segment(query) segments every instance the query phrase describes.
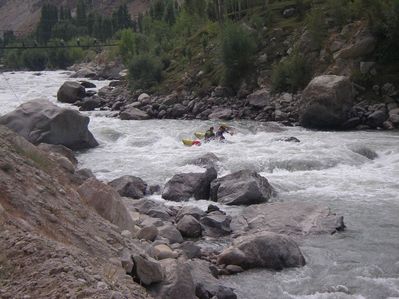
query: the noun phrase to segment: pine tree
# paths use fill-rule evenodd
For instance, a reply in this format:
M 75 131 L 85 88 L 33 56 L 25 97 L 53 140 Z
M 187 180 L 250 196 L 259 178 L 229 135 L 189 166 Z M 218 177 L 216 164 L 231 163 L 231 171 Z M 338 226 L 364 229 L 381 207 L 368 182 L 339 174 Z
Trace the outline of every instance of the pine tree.
M 86 5 L 84 1 L 83 0 L 79 0 L 77 4 L 77 10 L 76 17 L 77 25 L 80 26 L 86 26 L 87 24 L 87 18 Z

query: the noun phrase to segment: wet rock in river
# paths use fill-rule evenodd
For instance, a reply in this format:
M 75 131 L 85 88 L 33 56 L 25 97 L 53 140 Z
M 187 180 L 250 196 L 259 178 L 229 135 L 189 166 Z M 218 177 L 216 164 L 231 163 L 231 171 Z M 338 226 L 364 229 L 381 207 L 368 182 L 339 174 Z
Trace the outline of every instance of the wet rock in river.
M 218 258 L 218 264 L 231 265 L 236 265 L 245 269 L 256 268 L 266 268 L 276 270 L 281 270 L 285 268 L 292 267 L 304 266 L 306 262 L 298 246 L 293 239 L 287 236 L 270 232 L 263 232 L 254 235 L 246 236 L 234 240 L 233 245 L 222 252 Z
M 227 205 L 248 205 L 266 202 L 270 199 L 274 192 L 272 186 L 269 184 L 267 179 L 261 176 L 254 171 L 248 170 L 242 170 L 215 180 L 211 184 L 211 199 Z
M 133 176 L 126 175 L 116 179 L 110 182 L 109 185 L 115 189 L 121 196 L 128 197 L 135 199 L 139 199 L 144 197 L 148 186 L 146 182 L 144 182 L 141 178 Z

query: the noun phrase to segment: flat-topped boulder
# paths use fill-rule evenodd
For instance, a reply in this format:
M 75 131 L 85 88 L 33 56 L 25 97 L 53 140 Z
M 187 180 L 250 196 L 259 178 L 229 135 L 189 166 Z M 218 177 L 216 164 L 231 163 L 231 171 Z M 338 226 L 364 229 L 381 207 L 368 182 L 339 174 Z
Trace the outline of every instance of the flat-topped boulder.
M 35 145 L 42 143 L 62 145 L 74 150 L 96 147 L 98 143 L 92 134 L 88 129 L 89 117 L 83 115 L 76 110 L 61 108 L 47 100 L 42 99 L 38 99 L 24 103 L 11 112 L 1 117 L 0 118 L 0 124 L 4 125 L 22 136 Z
M 331 212 L 327 206 L 312 203 L 302 202 L 277 202 L 272 203 L 253 205 L 243 209 L 239 216 L 233 217 L 231 227 L 234 233 L 246 235 L 259 232 L 267 231 L 294 236 L 303 236 L 315 234 L 332 234 L 338 231 L 342 231 L 345 227 L 342 216 L 338 216 Z

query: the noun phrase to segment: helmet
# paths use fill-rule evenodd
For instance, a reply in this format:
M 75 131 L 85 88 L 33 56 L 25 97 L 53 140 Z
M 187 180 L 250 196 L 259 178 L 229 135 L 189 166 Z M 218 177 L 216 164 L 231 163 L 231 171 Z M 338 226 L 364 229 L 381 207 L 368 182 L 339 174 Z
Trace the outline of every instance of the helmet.
M 214 130 L 214 129 L 213 125 L 211 128 L 210 126 L 210 130 Z

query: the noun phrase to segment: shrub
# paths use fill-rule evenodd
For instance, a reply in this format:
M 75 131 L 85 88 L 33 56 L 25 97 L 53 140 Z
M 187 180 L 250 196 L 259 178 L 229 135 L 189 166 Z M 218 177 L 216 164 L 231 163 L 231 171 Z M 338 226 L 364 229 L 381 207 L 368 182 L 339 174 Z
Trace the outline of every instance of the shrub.
M 249 32 L 238 24 L 231 23 L 227 23 L 222 34 L 222 41 L 221 45 L 222 55 L 222 59 L 225 69 L 225 80 L 227 84 L 234 88 L 236 88 L 251 68 L 253 63 L 253 54 L 255 53 L 256 47 L 254 39 Z
M 135 56 L 131 61 L 129 65 L 129 74 L 130 84 L 135 88 L 149 89 L 161 81 L 162 73 L 162 63 L 157 58 L 146 55 L 141 55 L 139 56 Z
M 281 60 L 278 64 L 274 66 L 272 74 L 272 87 L 273 91 L 278 92 L 286 91 L 291 92 L 295 92 L 300 89 L 304 88 L 309 82 L 311 78 L 311 70 L 303 56 L 298 53 L 294 51 L 291 55 Z
M 135 50 L 135 41 L 134 32 L 130 29 L 125 29 L 120 32 L 121 38 L 120 36 L 119 48 L 119 52 L 126 66 L 128 64 L 130 60 L 134 55 L 136 51 Z
M 39 49 L 31 49 L 29 50 L 25 50 L 22 55 L 22 61 L 24 66 L 33 71 L 41 71 L 45 69 L 48 61 L 48 57 L 46 51 Z
M 322 10 L 318 8 L 313 8 L 310 12 L 306 17 L 306 21 L 307 28 L 309 31 L 311 35 L 313 40 L 317 45 L 321 47 L 322 43 L 324 40 L 327 34 L 327 28 L 325 22 L 324 14 Z

